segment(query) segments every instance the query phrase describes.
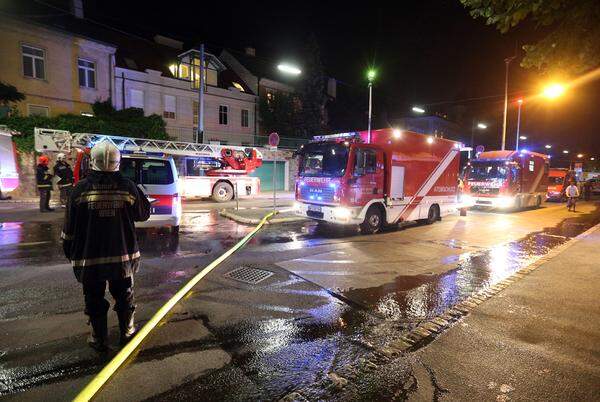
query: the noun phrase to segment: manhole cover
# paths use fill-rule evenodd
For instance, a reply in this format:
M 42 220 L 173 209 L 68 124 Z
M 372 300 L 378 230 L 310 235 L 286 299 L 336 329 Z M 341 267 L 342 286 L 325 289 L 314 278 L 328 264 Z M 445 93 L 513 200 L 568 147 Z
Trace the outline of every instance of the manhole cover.
M 265 270 L 248 267 L 241 267 L 233 270 L 223 275 L 226 277 L 240 282 L 254 285 L 259 283 L 272 276 L 275 273 Z

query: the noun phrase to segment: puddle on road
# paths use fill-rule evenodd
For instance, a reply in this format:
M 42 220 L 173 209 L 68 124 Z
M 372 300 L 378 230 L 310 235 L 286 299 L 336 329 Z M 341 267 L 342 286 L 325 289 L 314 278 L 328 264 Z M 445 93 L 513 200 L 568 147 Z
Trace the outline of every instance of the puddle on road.
M 344 296 L 377 312 L 389 320 L 409 322 L 415 322 L 437 316 L 475 292 L 485 289 L 505 279 L 521 268 L 540 258 L 552 249 L 600 222 L 600 208 L 591 213 L 566 219 L 556 226 L 543 229 L 539 232 L 532 233 L 521 239 L 504 244 L 495 246 L 480 252 L 470 252 L 458 255 L 455 268 L 440 274 L 400 276 L 396 277 L 394 282 L 371 288 L 355 289 L 344 292 Z

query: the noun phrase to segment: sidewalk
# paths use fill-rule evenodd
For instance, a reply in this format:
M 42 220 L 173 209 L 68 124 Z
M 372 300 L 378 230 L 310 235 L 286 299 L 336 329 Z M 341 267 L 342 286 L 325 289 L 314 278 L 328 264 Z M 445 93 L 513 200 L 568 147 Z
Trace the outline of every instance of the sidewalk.
M 416 353 L 417 360 L 425 367 L 416 371 L 419 388 L 409 400 L 431 400 L 432 394 L 443 400 L 454 400 L 589 401 L 600 400 L 600 263 L 598 258 L 600 245 L 600 225 L 570 242 L 562 252 L 482 304 L 427 346 Z

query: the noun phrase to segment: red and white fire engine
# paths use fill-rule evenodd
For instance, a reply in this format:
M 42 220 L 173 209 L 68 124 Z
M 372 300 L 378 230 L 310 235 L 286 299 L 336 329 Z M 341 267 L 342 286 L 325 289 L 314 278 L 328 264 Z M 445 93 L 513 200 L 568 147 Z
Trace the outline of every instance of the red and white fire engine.
M 12 136 L 14 132 L 1 125 L 0 130 L 0 198 L 6 196 L 6 193 L 15 190 L 19 184 L 19 177 L 17 167 L 17 157 L 15 144 L 12 140 Z
M 467 167 L 465 174 L 465 202 L 475 206 L 506 209 L 516 209 L 528 207 L 539 207 L 546 196 L 548 185 L 549 159 L 547 155 L 534 152 L 506 150 L 502 151 L 489 151 L 480 153 Z
M 67 131 L 41 128 L 35 128 L 35 147 L 37 152 L 61 152 L 70 155 L 73 151 L 77 152 L 74 168 L 75 181 L 85 176 L 89 163 L 89 150 L 96 143 L 106 140 L 112 141 L 123 153 L 174 156 L 179 174 L 179 194 L 185 198 L 211 198 L 219 203 L 231 200 L 234 196 L 241 197 L 256 195 L 260 190 L 260 178 L 247 176 L 262 165 L 262 155 L 258 149 L 251 147 L 229 146 L 136 138 L 86 133 L 71 133 Z
M 340 224 L 360 224 L 363 232 L 372 233 L 379 231 L 384 224 L 392 224 L 405 221 L 424 220 L 431 224 L 443 216 L 457 211 L 462 205 L 458 199 L 457 189 L 461 143 L 408 131 L 382 129 L 372 131 L 370 137 L 367 131 L 318 136 L 299 150 L 299 171 L 296 187 L 295 214 L 313 219 Z

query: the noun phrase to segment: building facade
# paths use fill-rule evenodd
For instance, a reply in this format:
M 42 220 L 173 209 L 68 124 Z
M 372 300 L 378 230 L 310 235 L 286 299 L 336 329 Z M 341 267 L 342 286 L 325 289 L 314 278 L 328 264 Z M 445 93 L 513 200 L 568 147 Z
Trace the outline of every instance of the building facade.
M 98 100 L 104 101 L 111 97 L 113 87 L 114 59 L 116 47 L 107 43 L 36 24 L 0 16 L 0 68 L 0 80 L 14 86 L 25 95 L 26 99 L 15 106 L 21 115 L 32 115 L 53 116 L 66 113 L 91 113 L 91 105 Z

